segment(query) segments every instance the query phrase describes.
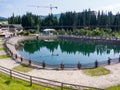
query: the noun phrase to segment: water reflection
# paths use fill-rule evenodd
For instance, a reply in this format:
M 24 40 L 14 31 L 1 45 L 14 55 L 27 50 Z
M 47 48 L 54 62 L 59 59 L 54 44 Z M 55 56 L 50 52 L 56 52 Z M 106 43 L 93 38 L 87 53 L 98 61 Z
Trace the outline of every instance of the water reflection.
M 103 44 L 92 42 L 75 41 L 63 40 L 46 41 L 43 40 L 31 40 L 22 42 L 24 45 L 24 46 L 19 48 L 20 51 L 25 50 L 23 51 L 27 52 L 31 54 L 33 54 L 38 51 L 39 51 L 43 48 L 45 47 L 46 48 L 52 53 L 60 47 L 61 52 L 64 53 L 64 52 L 68 54 L 72 54 L 81 53 L 86 56 L 87 55 L 88 57 L 91 53 L 95 53 L 96 51 L 97 55 L 101 55 L 105 53 L 106 54 L 110 54 L 110 53 L 112 49 L 114 53 L 119 53 L 120 51 L 120 46 L 118 45 L 105 44 L 105 43 Z

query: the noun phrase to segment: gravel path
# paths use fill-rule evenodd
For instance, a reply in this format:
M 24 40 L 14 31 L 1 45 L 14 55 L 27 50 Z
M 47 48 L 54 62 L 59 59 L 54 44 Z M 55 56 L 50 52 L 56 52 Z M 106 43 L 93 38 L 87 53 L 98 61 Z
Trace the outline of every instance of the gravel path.
M 11 69 L 19 65 L 19 63 L 17 63 L 13 60 L 10 58 L 6 58 L 8 59 L 0 59 L 0 66 L 1 66 Z
M 2 50 L 1 52 L 0 50 L 0 55 L 5 54 L 6 54 L 6 52 Z
M 120 83 L 120 64 L 113 64 L 115 65 L 106 66 L 104 67 L 110 70 L 111 72 L 112 73 L 107 75 L 101 76 L 96 76 L 92 77 L 84 74 L 82 71 L 83 70 L 65 70 L 61 71 L 49 70 L 43 70 L 35 69 L 30 72 L 27 73 L 30 75 L 32 75 L 44 78 L 55 80 L 68 83 L 77 84 L 86 86 L 90 86 L 100 88 L 104 88 L 115 85 Z
M 120 65 L 119 63 L 117 64 L 112 65 L 108 66 L 105 66 L 105 68 L 109 69 L 111 72 L 112 73 L 107 75 L 101 76 L 96 76 L 92 77 L 84 74 L 82 71 L 83 70 L 47 70 L 39 69 L 35 69 L 27 73 L 27 74 L 39 77 L 48 79 L 55 80 L 68 83 L 82 85 L 87 86 L 100 88 L 104 88 L 119 84 L 120 84 Z M 0 60 L 0 65 L 3 66 L 8 67 L 6 68 L 11 68 L 11 69 L 16 66 L 19 65 L 19 64 L 9 58 L 10 59 Z M 16 44 L 17 40 L 21 39 L 23 37 L 18 37 L 10 39 L 9 43 L 10 42 L 13 42 L 11 43 Z M 15 46 L 8 44 L 10 45 L 8 45 L 10 49 L 16 53 L 16 51 L 14 47 Z

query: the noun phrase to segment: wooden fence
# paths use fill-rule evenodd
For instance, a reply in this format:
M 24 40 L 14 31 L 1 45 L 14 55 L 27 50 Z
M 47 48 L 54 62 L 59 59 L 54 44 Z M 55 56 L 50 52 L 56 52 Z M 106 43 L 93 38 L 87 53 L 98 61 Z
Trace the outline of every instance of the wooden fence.
M 79 69 L 92 68 L 96 68 L 100 66 L 111 65 L 111 64 L 120 63 L 120 56 L 117 57 L 119 58 L 113 58 L 113 59 L 109 57 L 108 56 L 108 60 L 100 61 L 97 60 L 94 62 L 83 64 L 82 62 L 82 64 L 79 62 L 75 64 L 64 64 L 63 62 L 59 64 L 55 64 L 51 65 L 53 64 L 47 64 L 44 60 L 43 62 L 39 62 L 24 58 L 20 56 L 17 56 L 19 55 L 12 53 L 14 52 L 9 52 L 10 56 L 11 54 L 12 59 L 13 59 L 18 62 L 22 64 L 26 64 L 30 66 L 34 66 L 38 68 L 43 68 L 58 69 L 62 69 L 60 70 L 67 69 Z
M 19 72 L 6 68 L 2 66 L 0 66 L 0 71 L 10 76 L 11 80 L 13 76 L 14 77 L 28 81 L 30 84 L 31 87 L 33 83 L 35 83 L 41 85 L 50 87 L 56 89 L 54 90 L 60 89 L 58 90 L 62 90 L 66 88 L 67 89 L 78 90 L 91 88 L 97 90 L 103 90 L 103 89 L 91 87 L 79 85 L 66 83 L 61 82 L 47 79 L 33 76 L 29 75 Z
M 33 83 L 40 84 L 38 85 L 50 86 L 50 87 L 55 89 L 56 90 L 59 88 L 59 90 L 61 89 L 62 90 L 65 88 L 75 90 L 79 90 L 83 89 L 81 90 L 91 88 L 97 90 L 103 90 L 103 89 L 92 87 L 85 86 L 73 84 L 61 82 L 53 80 L 51 80 L 43 78 L 33 76 L 25 74 L 26 73 L 23 73 L 9 69 L 2 66 L 0 66 L 0 71 L 10 76 L 11 80 L 13 76 L 14 77 L 24 80 L 28 81 L 30 83 L 31 87 Z M 19 60 L 19 62 L 31 65 L 36 65 L 36 62 L 32 62 L 31 60 L 28 60 L 22 57 L 20 57 L 16 54 L 15 54 L 8 48 L 6 44 L 7 44 L 7 39 L 4 43 L 4 47 L 6 48 L 5 51 L 6 49 L 6 53 L 11 54 L 9 55 L 13 58 L 11 59 L 18 60 L 17 63 Z M 47 64 L 44 62 L 42 62 L 41 65 L 44 69 L 45 68 Z M 63 69 L 64 69 L 64 65 L 62 64 L 60 64 L 60 68 Z

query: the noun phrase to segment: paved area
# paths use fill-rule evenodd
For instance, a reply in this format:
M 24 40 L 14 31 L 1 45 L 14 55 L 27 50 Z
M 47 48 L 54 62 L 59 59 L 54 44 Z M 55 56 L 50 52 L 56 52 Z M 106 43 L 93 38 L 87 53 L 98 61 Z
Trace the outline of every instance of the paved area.
M 120 83 L 120 64 L 116 64 L 109 66 L 105 66 L 105 68 L 109 69 L 111 72 L 112 73 L 107 75 L 101 76 L 96 76 L 92 77 L 84 74 L 82 71 L 83 70 L 65 70 L 61 71 L 49 70 L 43 70 L 35 69 L 30 72 L 27 73 L 30 75 L 32 75 L 44 78 L 55 80 L 68 83 L 77 84 L 87 86 L 89 86 L 101 88 L 105 88 L 110 86 L 115 85 Z
M 0 55 L 6 54 L 6 52 L 2 50 L 1 52 L 0 50 Z
M 19 63 L 17 63 L 13 60 L 10 58 L 6 58 L 8 59 L 0 59 L 0 66 L 1 66 L 11 69 L 19 65 Z
M 109 69 L 111 72 L 112 73 L 107 75 L 101 76 L 96 76 L 92 77 L 84 74 L 82 71 L 83 70 L 47 70 L 39 69 L 35 69 L 25 74 L 27 74 L 43 78 L 54 80 L 68 83 L 82 85 L 87 86 L 100 88 L 104 88 L 119 84 L 120 84 L 120 63 L 112 65 L 108 66 L 105 66 L 105 68 Z M 11 69 L 16 66 L 20 64 L 17 63 L 13 60 L 9 58 L 7 59 L 1 59 L 0 61 L 0 65 Z M 16 44 L 16 41 L 21 38 L 23 37 L 17 37 L 15 38 L 10 39 L 10 43 L 11 42 L 14 44 Z M 8 45 L 10 49 L 12 49 L 16 54 L 16 51 L 13 45 Z

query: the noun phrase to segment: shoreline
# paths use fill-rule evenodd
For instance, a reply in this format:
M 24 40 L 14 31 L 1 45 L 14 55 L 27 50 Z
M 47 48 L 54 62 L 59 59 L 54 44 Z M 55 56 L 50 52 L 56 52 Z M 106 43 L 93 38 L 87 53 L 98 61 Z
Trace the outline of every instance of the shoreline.
M 120 84 L 120 75 L 119 77 L 120 71 L 120 66 L 119 68 L 120 63 L 115 64 L 107 66 L 103 66 L 106 68 L 109 70 L 110 70 L 111 73 L 107 75 L 101 76 L 97 76 L 93 77 L 86 75 L 81 71 L 83 70 L 55 70 L 39 69 L 37 68 L 27 73 L 29 75 L 36 76 L 42 78 L 51 79 L 49 80 L 54 80 L 67 83 L 76 84 L 86 86 L 90 86 L 100 88 L 104 88 L 102 89 L 115 85 Z M 17 42 L 16 40 L 20 40 L 18 39 L 23 37 L 14 37 L 10 39 L 10 42 L 14 44 L 12 45 L 9 44 L 8 47 L 13 50 L 14 53 L 17 52 L 14 46 Z M 5 62 L 5 64 L 7 64 L 6 66 L 8 66 L 10 61 L 9 62 Z M 17 63 L 16 61 L 12 60 L 12 62 Z

